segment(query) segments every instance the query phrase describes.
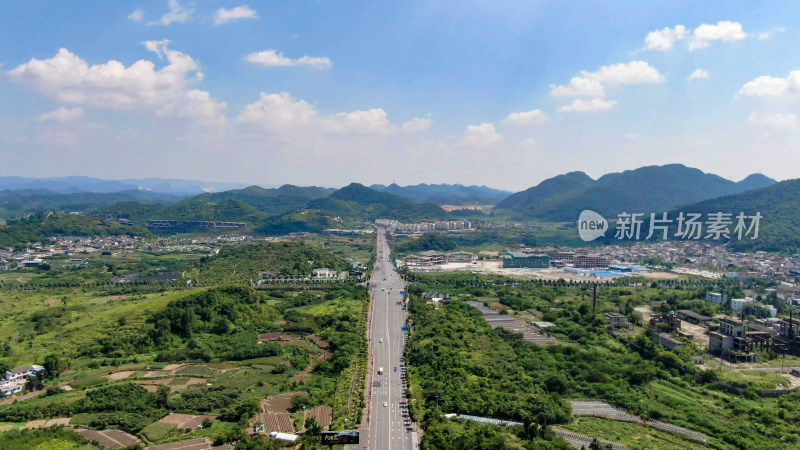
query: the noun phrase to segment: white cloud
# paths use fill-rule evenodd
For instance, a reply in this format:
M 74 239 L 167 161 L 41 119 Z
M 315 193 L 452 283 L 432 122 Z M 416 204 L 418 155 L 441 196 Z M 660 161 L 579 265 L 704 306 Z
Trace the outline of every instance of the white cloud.
M 659 83 L 664 81 L 664 77 L 654 68 L 646 62 L 634 60 L 627 64 L 622 63 L 608 66 L 602 66 L 600 70 L 594 73 L 582 72 L 583 76 L 592 78 L 607 84 L 613 85 L 630 84 L 646 84 Z
M 286 57 L 282 54 L 272 49 L 269 49 L 264 51 L 251 53 L 246 56 L 246 60 L 251 63 L 267 67 L 282 67 L 307 66 L 319 70 L 329 69 L 332 65 L 331 59 L 324 57 L 314 57 L 304 56 L 298 59 L 293 59 Z
M 203 125 L 225 125 L 224 112 L 227 104 L 214 101 L 207 92 L 189 89 L 189 81 L 203 79 L 196 62 L 188 55 L 168 48 L 169 40 L 144 42 L 145 47 L 167 61 L 167 65 L 157 70 L 153 61 L 140 60 L 127 67 L 119 61 L 111 60 L 105 63 L 90 66 L 86 61 L 63 47 L 53 58 L 43 60 L 33 59 L 7 72 L 11 80 L 28 86 L 63 103 L 91 106 L 104 109 L 141 111 L 154 113 L 159 117 L 177 117 L 190 118 Z
M 522 141 L 523 146 L 530 147 L 534 147 L 538 144 L 534 138 L 530 137 L 529 137 Z
M 758 40 L 762 40 L 761 41 L 770 39 L 772 36 L 772 32 L 770 31 L 766 31 L 768 32 L 761 32 L 756 36 Z
M 721 21 L 715 25 L 709 24 L 703 24 L 697 27 L 693 33 L 692 39 L 689 45 L 689 50 L 692 51 L 708 47 L 710 43 L 714 41 L 733 42 L 745 39 L 748 35 L 742 30 L 742 26 L 739 22 Z
M 428 118 L 423 118 L 415 117 L 408 121 L 403 123 L 401 127 L 403 131 L 411 133 L 423 131 L 430 129 L 433 123 L 432 119 Z
M 359 110 L 352 112 L 344 112 L 338 113 L 331 119 L 327 119 L 323 121 L 323 129 L 329 133 L 367 135 L 388 135 L 397 131 L 395 126 L 389 121 L 387 113 L 382 108 L 374 108 L 367 110 Z
M 618 104 L 616 101 L 607 101 L 600 98 L 596 98 L 588 100 L 575 99 L 572 104 L 563 106 L 559 110 L 559 112 L 603 112 L 611 109 Z
M 693 80 L 708 79 L 710 74 L 706 71 L 701 69 L 696 69 L 691 73 L 687 79 L 689 80 Z
M 777 129 L 782 129 L 789 130 L 796 129 L 798 124 L 798 117 L 794 114 L 787 114 L 775 113 L 760 116 L 757 112 L 752 112 L 748 118 L 749 122 L 757 125 Z
M 318 119 L 318 113 L 312 105 L 302 100 L 296 100 L 287 92 L 282 92 L 278 94 L 268 94 L 262 92 L 258 101 L 246 106 L 238 117 L 238 121 L 260 125 L 270 131 L 278 131 L 297 128 L 305 126 L 314 125 Z
M 223 24 L 233 20 L 253 18 L 258 18 L 257 12 L 249 7 L 248 5 L 242 5 L 229 9 L 221 8 L 216 11 L 214 18 L 214 24 L 217 25 Z
M 187 22 L 191 19 L 194 12 L 194 7 L 190 6 L 186 7 L 179 4 L 178 0 L 168 0 L 168 4 L 169 10 L 157 21 L 149 23 L 152 25 L 160 25 L 167 26 L 173 23 L 183 23 Z
M 48 121 L 61 122 L 67 122 L 79 119 L 84 116 L 84 110 L 79 107 L 69 109 L 64 107 L 58 109 L 48 113 L 41 114 L 38 118 L 38 122 L 43 123 Z
M 141 9 L 137 9 L 129 14 L 127 17 L 130 20 L 134 22 L 142 22 L 144 15 L 143 11 Z
M 515 125 L 538 124 L 548 123 L 549 119 L 545 113 L 539 109 L 535 109 L 528 111 L 511 113 L 504 121 L 504 122 Z
M 651 84 L 663 82 L 664 78 L 657 70 L 646 62 L 635 60 L 626 64 L 622 63 L 602 67 L 596 72 L 581 71 L 581 76 L 572 78 L 569 85 L 565 86 L 551 85 L 551 95 L 558 97 L 572 97 L 576 96 L 603 97 L 605 93 L 604 85 Z
M 287 135 L 293 135 L 338 134 L 383 136 L 392 134 L 399 130 L 397 126 L 391 123 L 386 112 L 380 108 L 343 112 L 327 117 L 321 117 L 314 106 L 303 100 L 294 99 L 287 91 L 276 94 L 261 93 L 259 100 L 246 106 L 237 118 L 239 122 L 257 125 L 273 133 Z
M 787 78 L 774 77 L 770 76 L 760 76 L 751 81 L 747 82 L 739 91 L 738 95 L 749 97 L 779 97 L 791 92 L 796 94 L 800 88 L 800 70 L 791 72 Z
M 503 140 L 503 136 L 497 132 L 493 124 L 491 123 L 483 123 L 479 125 L 470 125 L 466 127 L 466 132 L 461 142 L 463 145 L 476 148 L 486 148 L 500 144 Z
M 603 97 L 605 93 L 603 84 L 597 80 L 584 77 L 573 77 L 570 81 L 569 85 L 551 85 L 551 95 L 558 97 L 574 97 L 578 96 L 599 97 Z
M 650 32 L 645 38 L 645 48 L 648 50 L 665 51 L 672 49 L 676 41 L 684 39 L 686 35 L 686 28 L 682 25 L 677 25 L 673 28 L 667 27 L 663 29 Z

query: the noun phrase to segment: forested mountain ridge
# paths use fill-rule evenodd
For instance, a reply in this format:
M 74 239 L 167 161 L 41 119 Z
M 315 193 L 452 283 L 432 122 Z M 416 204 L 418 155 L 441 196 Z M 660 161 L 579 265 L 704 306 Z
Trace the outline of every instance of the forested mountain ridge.
M 119 235 L 142 236 L 151 236 L 150 232 L 144 227 L 126 226 L 115 222 L 93 217 L 60 213 L 44 214 L 40 213 L 31 215 L 25 218 L 7 221 L 6 225 L 0 225 L 0 246 L 7 247 L 22 245 L 34 242 L 41 242 L 52 236 L 114 236 Z
M 546 180 L 534 187 L 511 196 L 496 206 L 497 210 L 507 210 L 518 216 L 543 220 L 569 221 L 576 219 L 580 211 L 587 209 L 595 211 L 606 217 L 616 215 L 621 212 L 655 212 L 722 196 L 735 194 L 751 189 L 768 186 L 775 181 L 761 175 L 752 175 L 738 183 L 679 164 L 649 166 L 618 173 L 607 174 L 595 181 L 581 172 L 575 172 Z
M 393 218 L 399 220 L 414 221 L 424 219 L 446 219 L 449 215 L 437 205 L 430 203 L 416 203 L 407 198 L 384 192 L 379 192 L 357 183 L 353 183 L 324 198 L 313 200 L 306 205 L 306 209 L 318 210 L 326 212 L 332 215 L 362 220 L 373 220 L 377 218 Z
M 453 204 L 457 205 L 466 204 L 495 204 L 510 195 L 511 192 L 495 189 L 484 186 L 453 184 L 422 184 L 402 186 L 393 183 L 387 186 L 378 184 L 368 186 L 373 190 L 390 193 L 411 199 L 417 202 L 427 202 L 439 204 Z
M 265 213 L 272 214 L 280 214 L 302 208 L 310 201 L 317 198 L 327 197 L 334 189 L 313 186 L 305 187 L 296 186 L 287 184 L 275 189 L 267 189 L 256 186 L 250 186 L 244 189 L 202 194 L 187 199 L 182 203 L 189 203 L 197 201 L 210 202 L 218 202 L 228 200 L 236 200 L 252 206 Z
M 12 190 L 0 191 L 0 219 L 13 219 L 36 213 L 59 211 L 66 212 L 81 212 L 122 202 L 128 201 L 146 204 L 160 204 L 169 205 L 180 201 L 180 197 L 167 194 L 144 191 L 133 190 L 108 193 L 77 193 L 61 194 L 47 190 L 37 189 L 28 189 L 24 190 Z

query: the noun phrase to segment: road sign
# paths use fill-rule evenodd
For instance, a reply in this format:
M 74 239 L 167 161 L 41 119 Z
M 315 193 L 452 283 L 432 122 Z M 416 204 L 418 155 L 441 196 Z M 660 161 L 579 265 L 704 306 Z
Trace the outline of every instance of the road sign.
M 405 291 L 400 291 L 400 294 L 404 295 L 408 293 Z
M 359 444 L 359 430 L 351 430 L 349 431 L 322 431 L 322 445 L 336 445 Z
M 408 326 L 403 326 L 401 329 L 401 331 L 409 331 L 409 330 Z

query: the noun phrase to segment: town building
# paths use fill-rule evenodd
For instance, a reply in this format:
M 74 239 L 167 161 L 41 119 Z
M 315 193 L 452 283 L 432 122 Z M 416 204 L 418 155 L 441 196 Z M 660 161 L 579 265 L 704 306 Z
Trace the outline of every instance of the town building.
M 334 270 L 327 268 L 320 268 L 316 269 L 313 269 L 312 274 L 312 278 L 317 279 L 333 279 L 337 277 L 338 272 Z
M 704 324 L 711 321 L 713 318 L 708 316 L 702 315 L 694 312 L 690 310 L 678 310 L 677 313 L 680 318 L 694 324 Z
M 477 260 L 477 255 L 469 252 L 458 251 L 447 253 L 443 253 L 433 250 L 429 250 L 416 255 L 411 255 L 407 256 L 402 260 L 405 265 L 410 267 L 413 266 L 421 267 L 441 265 L 448 263 L 470 263 Z
M 12 369 L 6 372 L 5 377 L 6 380 L 11 382 L 26 379 L 31 376 L 35 375 L 40 371 L 44 370 L 44 367 L 39 365 L 29 365 L 21 367 Z
M 752 342 L 748 339 L 745 326 L 742 321 L 732 317 L 723 317 L 720 321 L 719 331 L 709 332 L 709 351 L 713 354 L 721 356 L 727 359 L 737 361 L 758 362 L 759 358 L 757 353 L 753 353 L 753 347 Z
M 626 327 L 631 325 L 631 323 L 627 321 L 626 316 L 619 313 L 609 312 L 603 314 L 606 319 L 606 323 L 614 327 Z
M 746 297 L 741 299 L 731 299 L 730 304 L 731 302 L 731 309 L 738 313 L 742 313 L 746 305 L 753 302 L 753 299 L 749 297 Z
M 657 330 L 659 322 L 660 323 L 666 324 L 665 329 L 666 332 L 673 332 L 681 330 L 681 320 L 671 310 L 670 313 L 664 313 L 659 316 L 655 316 L 651 318 L 649 322 L 651 327 Z
M 609 266 L 610 262 L 608 258 L 600 256 L 584 255 L 576 255 L 573 260 L 573 266 L 580 268 L 606 268 Z
M 539 254 L 531 254 L 524 252 L 512 251 L 503 257 L 503 268 L 521 268 L 542 269 L 546 269 L 550 268 L 550 256 Z
M 656 342 L 661 345 L 668 349 L 673 351 L 678 348 L 686 346 L 686 344 L 676 339 L 667 333 L 662 332 L 656 335 Z
M 706 300 L 714 304 L 720 305 L 725 303 L 728 299 L 728 296 L 724 294 L 712 292 L 710 292 L 706 294 Z

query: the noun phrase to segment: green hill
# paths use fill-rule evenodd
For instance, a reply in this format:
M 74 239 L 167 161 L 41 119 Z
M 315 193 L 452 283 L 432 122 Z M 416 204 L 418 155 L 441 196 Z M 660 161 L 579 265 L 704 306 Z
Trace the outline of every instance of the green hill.
M 605 175 L 594 181 L 580 171 L 546 180 L 535 187 L 511 196 L 497 205 L 496 209 L 507 210 L 522 217 L 532 217 L 544 220 L 574 221 L 582 210 L 589 209 L 597 212 L 606 217 L 613 217 L 622 212 L 656 212 L 713 198 L 740 193 L 749 189 L 768 186 L 775 181 L 761 175 L 753 175 L 738 183 L 679 164 L 649 166 L 623 172 Z
M 140 227 L 125 226 L 115 222 L 88 216 L 57 213 L 45 214 L 41 213 L 32 215 L 22 219 L 11 220 L 5 225 L 0 225 L 0 246 L 5 247 L 22 245 L 34 242 L 41 242 L 52 236 L 114 236 L 119 235 L 142 236 L 152 236 L 146 228 Z
M 760 223 L 758 238 L 754 240 L 747 238 L 740 240 L 735 239 L 731 241 L 734 249 L 744 251 L 753 251 L 757 250 L 795 253 L 800 251 L 800 178 L 779 182 L 769 187 L 763 188 L 683 206 L 678 210 L 688 213 L 702 213 L 705 220 L 708 213 L 722 212 L 732 214 L 735 222 L 735 216 L 741 212 L 747 215 L 753 215 L 759 211 L 762 216 Z M 675 217 L 678 212 L 672 212 L 669 217 Z M 735 225 L 730 227 L 731 232 Z M 671 237 L 674 230 L 670 233 Z
M 543 202 L 559 195 L 564 195 L 574 191 L 582 190 L 594 185 L 597 182 L 583 172 L 576 171 L 561 175 L 545 180 L 539 184 L 524 191 L 510 195 L 495 206 L 496 210 L 528 211 L 534 214 Z
M 494 189 L 484 186 L 466 186 L 459 184 L 424 184 L 401 186 L 394 184 L 388 186 L 380 185 L 371 185 L 371 189 L 381 192 L 386 192 L 405 197 L 417 202 L 428 202 L 441 205 L 448 204 L 460 205 L 465 204 L 495 204 L 510 195 L 510 192 Z
M 425 219 L 445 219 L 449 217 L 447 213 L 438 206 L 431 203 L 416 203 L 407 198 L 384 192 L 379 192 L 357 183 L 353 183 L 324 198 L 313 200 L 306 205 L 306 209 L 320 210 L 335 216 L 361 220 L 373 220 L 377 218 L 390 218 L 405 221 L 413 221 Z
M 110 193 L 72 193 L 62 194 L 40 189 L 29 189 L 31 190 L 0 191 L 0 219 L 11 219 L 23 217 L 33 213 L 58 211 L 69 212 L 82 212 L 116 203 L 127 201 L 133 201 L 148 204 L 173 204 L 179 201 L 180 197 L 164 194 L 135 190 Z
M 316 233 L 328 228 L 343 228 L 357 225 L 357 223 L 345 222 L 325 212 L 317 210 L 298 210 L 271 217 L 264 220 L 262 225 L 257 231 L 262 234 L 267 235 L 281 235 L 293 232 L 312 232 Z
M 253 223 L 260 223 L 268 216 L 254 207 L 234 199 L 229 199 L 217 202 L 199 200 L 184 202 L 170 206 L 145 204 L 134 202 L 124 202 L 97 209 L 93 212 L 105 214 L 112 214 L 138 222 L 145 223 L 150 220 L 162 219 L 167 220 L 187 220 L 191 221 L 198 220 L 239 221 Z
M 312 186 L 308 187 L 300 187 L 287 184 L 275 189 L 265 189 L 258 186 L 251 186 L 244 189 L 212 193 L 206 193 L 186 199 L 183 203 L 202 202 L 220 202 L 228 200 L 236 200 L 254 207 L 262 212 L 270 214 L 280 214 L 303 208 L 308 202 L 314 199 L 326 197 L 334 190 L 332 189 Z
M 217 256 L 203 258 L 192 270 L 187 272 L 185 276 L 199 283 L 246 283 L 257 280 L 261 271 L 272 271 L 286 275 L 310 275 L 313 269 L 325 267 L 337 270 L 345 270 L 349 267 L 345 261 L 318 247 L 301 242 L 253 242 L 253 243 L 224 247 Z

